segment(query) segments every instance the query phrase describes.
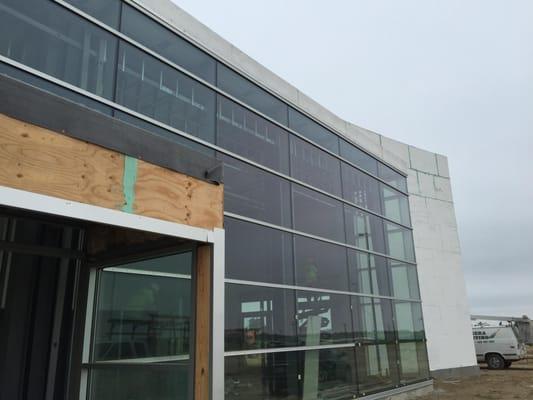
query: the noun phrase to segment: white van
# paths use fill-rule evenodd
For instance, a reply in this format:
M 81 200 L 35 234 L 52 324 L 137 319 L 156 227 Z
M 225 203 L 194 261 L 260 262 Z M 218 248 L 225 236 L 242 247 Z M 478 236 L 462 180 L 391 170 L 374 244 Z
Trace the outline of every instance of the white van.
M 525 344 L 520 342 L 513 326 L 498 326 L 494 327 L 486 326 L 473 327 L 473 334 L 477 359 L 478 363 L 487 363 L 488 369 L 500 369 L 507 368 L 511 365 L 513 361 L 517 361 L 525 358 L 527 354 L 527 350 Z

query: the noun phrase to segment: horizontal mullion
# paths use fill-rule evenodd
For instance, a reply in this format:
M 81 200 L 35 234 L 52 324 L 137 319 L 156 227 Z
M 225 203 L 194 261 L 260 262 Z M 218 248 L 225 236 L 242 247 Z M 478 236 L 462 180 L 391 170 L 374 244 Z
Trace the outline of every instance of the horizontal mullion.
M 285 125 L 264 114 L 260 111 L 243 102 L 209 82 L 197 76 L 186 69 L 176 64 L 119 31 L 107 25 L 75 7 L 61 0 L 53 0 L 57 3 L 103 29 L 109 32 L 162 62 L 218 93 L 224 96 L 266 120 L 289 132 L 312 145 L 342 161 L 381 182 L 394 190 L 407 196 L 409 194 L 387 182 L 378 176 L 373 174 L 357 165 L 324 147 L 316 143 Z M 405 178 L 405 174 L 394 167 L 390 165 L 370 154 L 369 155 L 373 158 L 397 171 Z M 350 139 L 345 136 L 332 132 L 340 138 L 349 141 Z M 366 150 L 360 148 L 364 153 L 368 154 Z M 145 10 L 141 10 L 145 15 Z M 148 15 L 149 19 L 153 17 Z M 353 147 L 359 148 L 357 145 Z M 287 105 L 286 101 L 282 100 Z M 186 37 L 185 40 L 189 41 Z
M 397 301 L 417 303 L 421 303 L 421 299 L 410 299 L 391 296 L 380 295 L 338 290 L 292 285 L 263 282 L 252 281 L 228 278 L 225 278 L 224 282 L 226 283 L 243 285 L 285 289 L 292 290 L 316 292 L 334 294 L 348 295 L 349 296 L 365 297 L 394 300 Z
M 247 217 L 227 211 L 224 211 L 224 215 L 231 218 L 237 219 L 278 230 L 318 240 L 324 242 L 329 243 L 356 250 L 362 252 L 383 257 L 406 264 L 416 265 L 416 262 L 402 259 L 378 252 L 362 248 L 352 245 L 318 236 L 293 229 L 277 225 L 252 218 Z
M 237 356 L 259 354 L 277 353 L 284 352 L 304 351 L 313 350 L 329 349 L 340 348 L 352 348 L 357 345 L 354 343 L 345 343 L 343 344 L 331 344 L 312 346 L 298 346 L 284 347 L 274 348 L 256 349 L 250 350 L 232 351 L 228 351 L 223 354 L 226 356 Z

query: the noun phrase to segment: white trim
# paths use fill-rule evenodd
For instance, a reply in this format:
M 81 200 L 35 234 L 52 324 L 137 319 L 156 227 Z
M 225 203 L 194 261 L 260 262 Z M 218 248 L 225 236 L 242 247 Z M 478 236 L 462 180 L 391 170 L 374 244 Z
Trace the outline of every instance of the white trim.
M 279 348 L 270 348 L 247 350 L 233 351 L 229 351 L 225 353 L 226 357 L 247 355 L 264 354 L 275 353 L 288 352 L 301 351 L 322 350 L 326 349 L 347 348 L 351 348 L 356 347 L 356 343 L 344 343 L 342 344 L 328 344 L 312 346 L 295 346 Z
M 172 355 L 170 356 L 143 357 L 135 358 L 124 359 L 110 360 L 96 361 L 90 364 L 93 365 L 104 365 L 109 364 L 113 365 L 128 364 L 142 364 L 162 362 L 182 361 L 191 359 L 189 355 Z
M 127 268 L 115 267 L 107 267 L 103 269 L 106 272 L 111 272 L 127 274 L 139 275 L 143 275 L 163 277 L 167 277 L 179 279 L 185 279 L 190 280 L 192 276 L 183 274 L 169 273 L 157 271 L 141 270 L 136 270 Z
M 211 347 L 211 400 L 224 400 L 224 389 L 225 385 L 224 376 L 224 359 L 225 305 L 225 284 L 224 280 L 225 276 L 225 231 L 222 229 L 216 229 L 212 232 L 213 246 L 212 271 L 212 319 L 211 330 L 212 334 Z

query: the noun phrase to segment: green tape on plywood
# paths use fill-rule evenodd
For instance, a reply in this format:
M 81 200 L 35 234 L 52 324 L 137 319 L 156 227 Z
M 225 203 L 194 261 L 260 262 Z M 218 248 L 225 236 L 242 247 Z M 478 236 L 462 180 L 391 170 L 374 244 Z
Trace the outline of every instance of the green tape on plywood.
M 124 169 L 123 182 L 124 204 L 122 208 L 122 211 L 130 213 L 133 213 L 134 208 L 135 196 L 135 186 L 137 178 L 137 165 L 138 161 L 136 158 L 125 155 L 124 160 Z

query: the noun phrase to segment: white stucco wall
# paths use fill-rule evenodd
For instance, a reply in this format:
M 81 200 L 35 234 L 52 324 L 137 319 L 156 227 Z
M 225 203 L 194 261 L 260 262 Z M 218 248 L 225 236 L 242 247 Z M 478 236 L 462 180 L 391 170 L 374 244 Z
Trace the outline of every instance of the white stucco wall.
M 437 370 L 477 365 L 470 326 L 470 315 L 461 261 L 461 254 L 447 162 L 447 157 L 419 149 L 383 136 L 355 125 L 340 118 L 260 64 L 168 0 L 134 0 L 169 26 L 187 37 L 208 52 L 220 58 L 255 82 L 286 100 L 367 150 L 408 174 L 408 187 L 420 286 L 428 345 L 430 370 Z

